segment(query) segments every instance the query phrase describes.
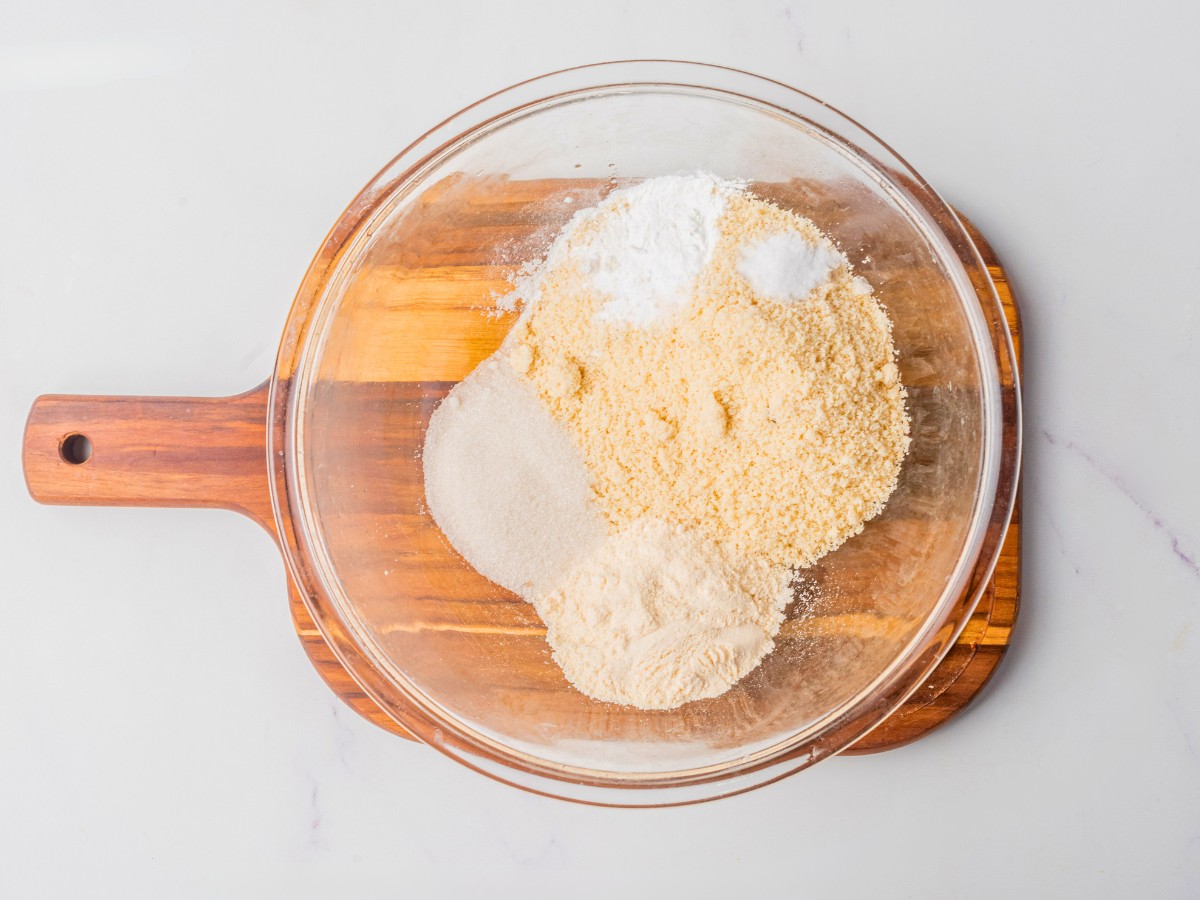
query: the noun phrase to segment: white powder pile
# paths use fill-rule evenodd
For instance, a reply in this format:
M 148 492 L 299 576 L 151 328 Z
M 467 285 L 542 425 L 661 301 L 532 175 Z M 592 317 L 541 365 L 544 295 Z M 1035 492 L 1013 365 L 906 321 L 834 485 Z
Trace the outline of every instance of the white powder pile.
M 566 676 L 575 686 L 592 698 L 649 709 L 670 709 L 689 701 L 719 696 L 754 668 L 771 649 L 790 596 L 788 570 L 762 562 L 742 560 L 719 545 L 660 520 L 646 518 L 614 534 L 578 566 L 556 590 L 532 601 L 548 627 L 548 639 Z
M 455 387 L 433 413 L 425 440 L 423 454 L 426 500 L 431 514 L 452 545 L 480 574 L 516 593 L 529 595 L 552 589 L 579 558 L 585 556 L 604 539 L 605 526 L 590 496 L 589 475 L 566 433 L 529 386 L 503 361 L 492 356 Z
M 797 232 L 788 231 L 773 234 L 748 243 L 742 250 L 738 265 L 738 272 L 748 283 L 753 291 L 763 297 L 779 302 L 792 303 L 807 299 L 818 287 L 829 282 L 834 270 L 847 265 L 844 257 L 827 239 L 816 242 Z
M 571 219 L 551 247 L 543 264 L 519 280 L 505 302 L 511 304 L 519 299 L 530 307 L 543 295 L 543 274 L 569 268 L 605 298 L 597 314 L 599 320 L 645 327 L 663 320 L 691 300 L 695 281 L 708 262 L 720 235 L 718 225 L 728 198 L 737 185 L 708 174 L 657 177 L 614 192 L 596 207 L 580 211 Z

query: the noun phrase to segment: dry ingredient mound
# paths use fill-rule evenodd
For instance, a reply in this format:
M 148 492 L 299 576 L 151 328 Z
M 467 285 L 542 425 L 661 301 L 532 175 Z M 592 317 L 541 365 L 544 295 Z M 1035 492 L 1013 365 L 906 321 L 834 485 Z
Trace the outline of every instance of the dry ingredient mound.
M 650 709 L 670 709 L 688 701 L 719 696 L 754 668 L 771 649 L 790 595 L 788 570 L 757 560 L 746 560 L 711 541 L 657 519 L 642 519 L 613 534 L 575 568 L 555 590 L 532 601 L 547 626 L 554 657 L 569 680 L 584 693 L 596 699 Z
M 650 709 L 668 709 L 723 693 L 752 670 L 773 647 L 797 572 L 862 530 L 892 494 L 909 441 L 909 423 L 888 319 L 865 279 L 854 276 L 844 256 L 809 220 L 753 197 L 736 183 L 700 174 L 648 179 L 574 215 L 539 264 L 525 268 L 501 306 L 523 305 L 522 315 L 499 350 L 449 393 L 432 417 L 423 452 L 427 506 L 446 537 L 478 571 L 533 603 L 544 622 L 555 659 L 572 685 L 595 699 Z
M 595 498 L 614 530 L 648 517 L 675 524 L 731 546 L 745 557 L 788 567 L 806 567 L 862 530 L 864 522 L 878 514 L 894 489 L 909 442 L 904 390 L 899 382 L 889 320 L 865 280 L 854 276 L 844 258 L 809 220 L 727 186 L 710 260 L 694 275 L 690 302 L 646 327 L 604 315 L 612 289 L 598 291 L 587 269 L 588 235 L 603 224 L 602 216 L 590 218 L 578 240 L 569 222 L 536 279 L 537 295 L 510 336 L 506 351 L 515 371 L 528 379 L 582 454 Z M 801 283 L 817 265 L 821 281 L 798 295 L 763 297 L 746 276 L 766 278 L 773 261 Z

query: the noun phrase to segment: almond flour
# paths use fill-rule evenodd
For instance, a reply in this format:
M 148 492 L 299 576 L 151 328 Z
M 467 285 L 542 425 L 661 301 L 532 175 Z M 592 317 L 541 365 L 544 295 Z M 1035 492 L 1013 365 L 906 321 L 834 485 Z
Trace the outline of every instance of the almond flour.
M 690 302 L 653 328 L 610 322 L 601 313 L 608 301 L 576 264 L 577 254 L 561 253 L 561 263 L 540 275 L 540 297 L 510 335 L 511 358 L 579 448 L 592 479 L 594 497 L 614 530 L 648 517 L 690 528 L 709 540 L 728 543 L 742 555 L 789 567 L 806 567 L 862 530 L 864 522 L 877 515 L 894 489 L 909 440 L 904 390 L 898 381 L 890 322 L 865 280 L 853 276 L 843 258 L 801 302 L 777 302 L 756 292 L 743 273 L 743 248 L 784 235 L 822 249 L 829 241 L 810 221 L 735 189 L 728 194 L 711 260 L 696 276 Z

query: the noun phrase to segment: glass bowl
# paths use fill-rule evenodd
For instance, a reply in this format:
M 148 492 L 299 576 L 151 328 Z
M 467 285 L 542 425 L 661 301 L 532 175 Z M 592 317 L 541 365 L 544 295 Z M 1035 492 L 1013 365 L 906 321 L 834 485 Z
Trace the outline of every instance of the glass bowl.
M 1019 410 L 1004 415 L 999 376 L 1013 370 L 1013 352 L 998 299 L 980 257 L 957 217 L 914 171 L 870 133 L 814 97 L 747 73 L 691 63 L 640 60 L 580 67 L 524 82 L 476 103 L 429 132 L 388 165 L 345 210 L 304 279 L 287 324 L 271 389 L 269 448 L 276 519 L 292 576 L 327 642 L 364 691 L 407 731 L 468 766 L 520 787 L 568 799 L 618 805 L 659 805 L 711 799 L 765 784 L 844 750 L 888 716 L 927 676 L 963 628 L 994 565 L 1013 499 L 1019 442 Z M 807 216 L 835 239 L 890 312 L 912 423 L 912 447 L 888 507 L 858 536 L 808 570 L 816 601 L 791 606 L 775 648 L 759 668 L 724 695 L 669 711 L 645 711 L 596 702 L 570 687 L 553 661 L 533 607 L 480 576 L 453 551 L 425 509 L 420 451 L 429 416 L 448 389 L 498 346 L 514 318 L 496 314 L 494 300 L 517 265 L 538 255 L 574 211 L 633 179 L 698 170 L 749 182 L 756 194 Z

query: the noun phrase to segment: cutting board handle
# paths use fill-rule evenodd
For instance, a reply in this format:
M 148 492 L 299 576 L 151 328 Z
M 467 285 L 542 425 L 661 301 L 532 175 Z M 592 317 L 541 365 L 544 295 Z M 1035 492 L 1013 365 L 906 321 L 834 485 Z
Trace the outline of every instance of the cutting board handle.
M 43 395 L 34 402 L 26 424 L 23 446 L 23 468 L 29 492 L 39 503 L 65 505 L 180 507 L 211 507 L 231 509 L 251 517 L 274 535 L 275 528 L 270 495 L 266 440 L 269 382 L 250 391 L 226 398 L 179 398 Z

